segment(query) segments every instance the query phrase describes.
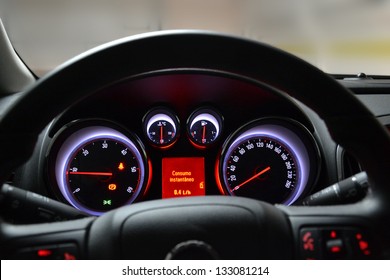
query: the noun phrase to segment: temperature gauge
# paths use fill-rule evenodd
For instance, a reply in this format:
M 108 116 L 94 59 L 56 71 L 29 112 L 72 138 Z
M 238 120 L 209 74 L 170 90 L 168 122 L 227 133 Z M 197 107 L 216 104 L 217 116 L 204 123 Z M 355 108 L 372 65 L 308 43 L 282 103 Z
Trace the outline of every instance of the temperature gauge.
M 152 111 L 147 114 L 144 120 L 145 126 L 145 133 L 150 142 L 154 145 L 161 148 L 167 148 L 174 144 L 178 138 L 178 127 L 179 123 L 177 117 L 173 114 L 167 110 L 163 109 L 157 109 Z
M 192 114 L 188 122 L 188 133 L 191 140 L 194 145 L 200 148 L 204 148 L 209 145 L 213 143 L 217 140 L 220 135 L 221 131 L 221 125 L 222 121 L 220 115 L 209 109 L 200 109 Z

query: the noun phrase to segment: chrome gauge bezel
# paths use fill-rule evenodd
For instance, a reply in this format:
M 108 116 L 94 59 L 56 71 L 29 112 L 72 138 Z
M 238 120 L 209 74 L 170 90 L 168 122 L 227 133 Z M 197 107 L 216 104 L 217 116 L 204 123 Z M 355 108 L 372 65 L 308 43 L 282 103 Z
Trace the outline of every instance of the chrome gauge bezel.
M 213 145 L 218 142 L 221 137 L 223 129 L 223 118 L 219 111 L 212 107 L 206 106 L 200 108 L 196 110 L 188 117 L 187 122 L 187 134 L 190 141 L 195 147 L 201 149 L 205 149 Z M 213 125 L 215 132 L 213 137 L 203 142 L 197 140 L 193 133 L 193 131 L 195 124 L 202 121 L 206 121 Z
M 252 139 L 261 138 L 265 138 L 273 140 L 282 144 L 290 153 L 296 165 L 296 186 L 290 195 L 278 204 L 291 205 L 299 199 L 317 179 L 316 173 L 320 166 L 320 156 L 319 149 L 311 133 L 301 124 L 290 119 L 278 118 L 266 118 L 253 121 L 245 125 L 230 136 L 224 144 L 219 162 L 217 179 L 220 183 L 220 190 L 227 195 L 236 195 L 230 191 L 226 173 L 228 163 L 228 159 L 235 149 L 247 141 Z
M 110 140 L 118 142 L 127 148 L 134 156 L 139 168 L 139 182 L 132 195 L 124 205 L 130 204 L 136 201 L 144 192 L 148 183 L 149 166 L 148 166 L 145 152 L 143 147 L 138 140 L 129 133 L 122 132 L 120 128 L 107 123 L 108 126 L 93 124 L 97 122 L 85 121 L 79 121 L 64 128 L 54 137 L 53 144 L 49 152 L 52 158 L 49 158 L 48 167 L 53 166 L 49 180 L 56 186 L 54 192 L 65 201 L 74 207 L 90 215 L 99 216 L 107 211 L 97 211 L 79 202 L 73 195 L 67 181 L 67 171 L 71 159 L 79 149 L 89 143 L 101 140 Z
M 153 147 L 160 149 L 165 150 L 170 148 L 176 143 L 180 136 L 180 123 L 179 119 L 175 113 L 171 110 L 165 107 L 156 107 L 147 112 L 143 118 L 142 122 L 143 126 L 144 136 Z M 151 135 L 151 128 L 155 123 L 159 121 L 169 123 L 174 131 L 171 139 L 167 141 L 163 142 L 158 142 L 153 139 Z

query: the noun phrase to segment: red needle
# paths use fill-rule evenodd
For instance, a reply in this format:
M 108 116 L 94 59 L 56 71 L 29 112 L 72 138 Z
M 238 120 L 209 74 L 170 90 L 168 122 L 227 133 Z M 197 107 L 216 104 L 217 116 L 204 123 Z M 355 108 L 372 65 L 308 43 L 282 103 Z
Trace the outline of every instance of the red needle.
M 205 143 L 206 141 L 205 137 L 206 135 L 206 126 L 203 126 L 203 132 L 202 139 L 202 143 Z
M 269 171 L 271 168 L 269 165 L 268 167 L 264 169 L 256 174 L 239 185 L 238 185 L 231 191 L 236 191 L 246 184 L 263 174 Z
M 161 124 L 160 129 L 160 142 L 162 145 L 163 141 L 163 127 Z
M 98 176 L 111 176 L 114 174 L 110 172 L 77 172 L 71 171 L 69 172 L 68 173 L 68 174 L 75 175 L 81 175 Z

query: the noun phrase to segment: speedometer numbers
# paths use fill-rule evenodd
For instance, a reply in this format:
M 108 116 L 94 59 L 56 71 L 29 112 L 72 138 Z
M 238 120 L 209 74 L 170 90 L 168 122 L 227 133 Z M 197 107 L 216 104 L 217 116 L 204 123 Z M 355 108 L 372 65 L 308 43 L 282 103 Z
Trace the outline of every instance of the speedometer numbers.
M 271 203 L 275 203 L 286 200 L 290 194 L 295 190 L 297 178 L 297 170 L 294 157 L 285 145 L 269 137 L 254 137 L 247 140 L 232 150 L 227 161 L 225 173 L 225 183 L 230 194 L 233 195 L 249 197 L 267 201 Z
M 303 193 L 308 184 L 312 184 L 317 175 L 316 169 L 319 156 L 318 149 L 308 131 L 297 124 L 292 124 L 286 120 L 272 119 L 264 119 L 247 125 L 234 134 L 225 144 L 218 168 L 220 190 L 227 195 L 248 197 L 272 203 L 281 203 L 287 205 L 294 203 Z

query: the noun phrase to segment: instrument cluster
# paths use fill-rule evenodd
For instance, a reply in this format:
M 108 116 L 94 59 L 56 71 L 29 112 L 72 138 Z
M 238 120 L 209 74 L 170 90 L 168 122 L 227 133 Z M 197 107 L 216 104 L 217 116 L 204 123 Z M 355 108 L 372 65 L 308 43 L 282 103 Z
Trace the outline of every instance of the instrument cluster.
M 284 97 L 269 87 L 225 76 L 181 74 L 177 75 L 163 75 L 125 82 L 106 88 L 75 105 L 58 117 L 47 129 L 40 154 L 46 155 L 39 163 L 44 162 L 43 175 L 49 195 L 89 214 L 98 216 L 113 209 L 140 201 L 191 196 L 218 195 L 242 196 L 277 204 L 292 205 L 308 194 L 318 179 L 321 158 L 314 131 L 309 120 L 294 101 Z

